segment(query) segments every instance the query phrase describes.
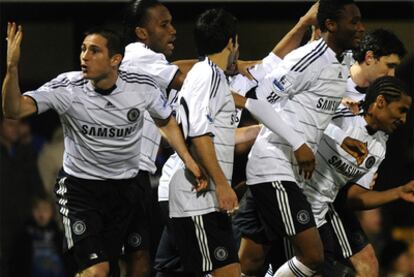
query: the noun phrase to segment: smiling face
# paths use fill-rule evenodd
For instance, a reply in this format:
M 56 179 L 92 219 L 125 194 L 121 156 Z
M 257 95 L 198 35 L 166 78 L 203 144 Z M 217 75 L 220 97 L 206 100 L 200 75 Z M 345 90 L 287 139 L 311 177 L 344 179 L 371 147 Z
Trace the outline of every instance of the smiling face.
M 340 16 L 336 22 L 335 36 L 338 47 L 344 50 L 350 49 L 354 49 L 359 46 L 365 29 L 361 21 L 361 14 L 359 8 L 354 4 L 348 4 L 343 7 Z
M 137 27 L 137 35 L 143 43 L 145 43 L 149 48 L 158 53 L 162 53 L 166 56 L 170 56 L 174 49 L 174 42 L 176 38 L 176 31 L 172 23 L 172 17 L 169 11 L 165 6 L 160 4 L 155 6 L 148 9 L 147 13 L 147 19 L 143 27 Z
M 80 59 L 81 63 L 81 68 L 84 75 L 85 79 L 89 79 L 97 82 L 98 81 L 106 78 L 117 69 L 113 65 L 113 59 L 109 55 L 109 51 L 107 47 L 107 40 L 103 36 L 96 34 L 92 34 L 87 36 L 86 36 L 82 44 L 81 49 Z
M 372 112 L 373 119 L 378 129 L 383 131 L 388 134 L 390 134 L 396 130 L 397 128 L 406 123 L 408 113 L 411 107 L 412 99 L 409 95 L 401 94 L 401 97 L 397 100 L 387 102 L 383 96 L 379 95 L 374 105 L 375 107 Z

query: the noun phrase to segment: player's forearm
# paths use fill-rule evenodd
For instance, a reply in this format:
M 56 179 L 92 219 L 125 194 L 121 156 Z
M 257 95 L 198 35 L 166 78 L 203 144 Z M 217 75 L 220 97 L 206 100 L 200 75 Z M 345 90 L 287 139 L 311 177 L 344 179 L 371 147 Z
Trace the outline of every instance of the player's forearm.
M 373 209 L 379 207 L 383 205 L 399 199 L 399 192 L 400 188 L 394 188 L 389 190 L 378 192 L 380 191 L 367 191 L 363 193 L 356 195 L 348 196 L 348 205 L 351 209 L 358 210 L 366 210 Z
M 3 102 L 2 102 L 4 117 L 10 118 L 17 119 L 21 117 L 21 110 L 20 112 L 21 105 L 20 100 L 21 102 L 21 93 L 20 88 L 18 82 L 18 71 L 17 66 L 8 66 L 6 75 L 3 84 L 2 88 L 3 94 Z
M 194 147 L 195 152 L 199 161 L 209 176 L 213 181 L 216 185 L 227 184 L 227 179 L 224 174 L 218 162 L 212 138 L 208 135 L 192 138 L 191 141 Z
M 192 158 L 185 143 L 182 133 L 178 126 L 177 122 L 173 116 L 171 116 L 166 124 L 162 126 L 158 125 L 160 129 L 162 135 L 167 141 L 170 145 L 177 153 L 185 164 Z
M 301 145 L 305 144 L 305 140 L 300 134 L 296 133 L 292 127 L 285 122 L 269 103 L 264 101 L 248 98 L 245 105 L 246 109 L 258 120 L 265 125 L 268 129 L 284 138 L 292 147 L 295 152 Z

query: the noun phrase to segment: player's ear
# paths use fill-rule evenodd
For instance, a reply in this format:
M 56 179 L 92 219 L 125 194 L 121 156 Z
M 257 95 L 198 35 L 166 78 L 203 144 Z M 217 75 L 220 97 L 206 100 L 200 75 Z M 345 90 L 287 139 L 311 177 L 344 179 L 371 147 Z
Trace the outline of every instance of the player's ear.
M 137 37 L 140 41 L 146 41 L 148 37 L 148 33 L 146 29 L 142 27 L 136 27 L 135 29 L 135 33 Z
M 383 95 L 378 95 L 376 99 L 376 103 L 375 101 L 377 107 L 380 109 L 384 108 L 386 106 L 387 102 Z
M 111 66 L 119 66 L 122 60 L 123 56 L 120 54 L 116 54 L 112 56 L 111 59 Z
M 325 21 L 325 25 L 328 31 L 332 33 L 337 31 L 337 25 L 336 21 L 330 19 L 326 19 Z
M 375 58 L 374 56 L 374 52 L 371 50 L 370 50 L 366 52 L 365 55 L 365 63 L 368 65 L 372 64 L 372 62 L 373 62 Z

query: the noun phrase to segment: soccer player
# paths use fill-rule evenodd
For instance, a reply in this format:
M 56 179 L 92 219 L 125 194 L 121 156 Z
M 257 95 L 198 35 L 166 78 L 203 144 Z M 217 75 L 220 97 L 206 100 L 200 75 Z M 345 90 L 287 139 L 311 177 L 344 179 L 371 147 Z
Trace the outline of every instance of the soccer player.
M 367 143 L 369 154 L 361 164 L 357 164 L 350 156 L 341 149 L 336 142 L 327 135 L 323 136 L 316 155 L 317 165 L 312 179 L 306 180 L 303 186 L 304 192 L 312 206 L 313 212 L 324 243 L 326 262 L 331 265 L 335 261 L 342 261 L 346 258 L 356 257 L 356 263 L 352 262 L 359 276 L 378 276 L 378 269 L 370 263 L 366 264 L 368 268 L 360 270 L 363 264 L 359 263 L 358 257 L 365 256 L 359 252 L 366 251 L 369 242 L 358 221 L 354 215 L 350 216 L 349 209 L 353 210 L 372 209 L 398 199 L 414 202 L 414 180 L 404 185 L 381 192 L 372 191 L 370 185 L 372 180 L 385 156 L 387 137 L 400 126 L 406 122 L 406 118 L 412 102 L 412 97 L 403 83 L 394 77 L 386 76 L 377 79 L 368 87 L 366 97 L 363 103 L 363 114 L 350 116 L 346 113 L 335 118 L 332 123 L 340 127 L 347 135 Z M 341 196 L 338 205 L 333 205 L 340 189 L 346 187 Z M 328 276 L 335 276 L 332 271 L 332 267 L 328 267 L 324 273 Z
M 348 73 L 346 61 L 342 60 L 341 55 L 345 50 L 357 47 L 364 31 L 358 7 L 351 1 L 321 0 L 319 6 L 317 18 L 322 32 L 321 39 L 306 45 L 293 51 L 285 57 L 276 70 L 267 76 L 257 89 L 257 93 L 269 97 L 282 97 L 278 104 L 286 121 L 290 123 L 297 132 L 304 135 L 308 144 L 315 151 L 325 129 L 329 123 L 346 90 L 346 80 Z M 259 135 L 251 151 L 247 167 L 247 183 L 254 199 L 259 215 L 262 220 L 267 238 L 271 241 L 284 236 L 289 236 L 298 251 L 296 256 L 284 264 L 276 271 L 275 276 L 312 276 L 323 261 L 323 247 L 312 214 L 311 208 L 304 195 L 298 185 L 302 180 L 295 162 L 292 158 L 292 148 L 279 136 L 264 128 Z
M 21 95 L 17 69 L 20 58 L 20 46 L 23 35 L 22 27 L 10 22 L 7 29 L 7 70 L 3 85 L 3 110 L 6 117 L 20 118 L 52 109 L 59 114 L 64 129 L 65 149 L 63 167 L 65 174 L 58 182 L 55 189 L 65 229 L 66 243 L 77 265 L 80 276 L 106 276 L 118 274 L 116 264 L 132 216 L 132 212 L 140 198 L 140 190 L 137 185 L 139 155 L 138 148 L 142 134 L 141 128 L 143 123 L 145 109 L 149 112 L 169 142 L 177 151 L 195 179 L 194 185 L 203 188 L 202 173 L 186 148 L 181 132 L 171 114 L 171 110 L 152 78 L 142 73 L 136 67 L 132 71 L 119 71 L 124 49 L 119 36 L 110 30 L 97 29 L 87 32 L 81 47 L 80 60 L 82 71 L 64 73 L 37 89 Z
M 129 2 L 125 11 L 124 26 L 124 34 L 127 44 L 125 50 L 125 56 L 120 67 L 136 66 L 152 77 L 166 98 L 174 113 L 177 97 L 177 92 L 181 87 L 186 74 L 185 68 L 180 68 L 166 60 L 171 55 L 174 49 L 174 43 L 177 32 L 172 24 L 172 17 L 168 9 L 162 4 L 157 1 L 147 0 L 138 0 Z M 132 276 L 149 276 L 151 269 L 149 249 L 150 243 L 150 230 L 152 214 L 150 175 L 155 173 L 157 169 L 155 162 L 160 144 L 161 134 L 148 112 L 144 114 L 143 135 L 140 147 L 141 154 L 139 163 L 140 173 L 140 184 L 146 195 L 146 199 L 143 199 L 144 213 L 138 210 L 134 228 L 129 231 L 129 236 L 139 235 L 141 239 L 139 244 L 129 241 L 125 247 L 127 258 L 127 272 Z
M 183 167 L 177 170 L 171 178 L 169 204 L 173 230 L 184 271 L 199 276 L 210 272 L 215 276 L 240 276 L 240 268 L 235 247 L 230 219 L 226 213 L 232 213 L 237 207 L 237 197 L 230 185 L 233 166 L 233 160 L 235 133 L 235 105 L 224 72 L 238 48 L 236 25 L 236 19 L 230 14 L 223 10 L 212 9 L 205 12 L 197 19 L 194 35 L 198 54 L 204 58 L 194 65 L 187 75 L 179 95 L 179 107 L 177 117 L 185 136 L 191 144 L 191 149 L 211 179 L 208 189 L 199 194 L 191 189 L 192 180 L 187 175 Z
M 343 117 L 345 113 L 352 114 L 358 114 L 360 111 L 360 105 L 365 99 L 367 87 L 371 84 L 378 78 L 384 76 L 394 76 L 396 67 L 400 64 L 400 60 L 404 57 L 406 51 L 404 46 L 397 36 L 389 30 L 377 29 L 372 31 L 365 33 L 360 45 L 358 48 L 353 50 L 353 55 L 355 62 L 350 69 L 350 76 L 347 82 L 347 91 L 343 101 L 348 107 L 341 107 L 336 116 Z M 372 246 L 367 240 L 353 239 L 366 237 L 359 235 L 360 231 L 359 224 L 354 211 L 345 208 L 343 201 L 345 197 L 340 197 L 335 202 L 337 213 L 342 220 L 345 231 L 348 235 L 343 238 L 350 247 L 349 251 L 342 252 L 345 254 L 344 258 L 349 259 L 357 273 L 362 276 L 378 276 L 378 261 Z M 353 228 L 355 221 L 357 227 Z M 344 207 L 340 208 L 341 202 Z M 341 195 L 347 194 L 344 191 Z

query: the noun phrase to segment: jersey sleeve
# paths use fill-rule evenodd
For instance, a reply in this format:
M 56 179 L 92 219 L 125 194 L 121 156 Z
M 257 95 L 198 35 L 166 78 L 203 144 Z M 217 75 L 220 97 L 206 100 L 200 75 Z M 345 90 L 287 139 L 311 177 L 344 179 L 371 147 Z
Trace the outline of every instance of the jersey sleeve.
M 272 67 L 272 71 L 266 74 L 264 78 L 260 80 L 257 88 L 256 89 L 256 94 L 258 99 L 265 99 L 272 104 L 279 98 L 293 98 L 295 94 L 297 94 L 307 89 L 316 77 L 317 73 L 314 69 L 315 65 L 310 66 L 303 70 L 294 66 L 299 62 L 297 58 L 287 55 L 284 60 L 280 62 L 275 66 Z
M 371 183 L 374 178 L 375 173 L 378 171 L 379 163 L 378 165 L 373 167 L 365 174 L 358 179 L 353 182 L 365 189 L 369 190 L 371 189 L 370 186 Z
M 27 96 L 33 99 L 37 107 L 37 113 L 40 114 L 47 111 L 51 109 L 55 110 L 58 114 L 62 114 L 66 112 L 69 108 L 72 102 L 73 93 L 70 89 L 71 84 L 69 79 L 64 73 L 54 79 L 46 83 L 36 90 L 25 92 L 23 95 Z
M 190 75 L 192 76 L 187 75 L 187 78 L 183 85 L 182 89 L 180 92 L 178 114 L 177 112 L 178 121 L 182 126 L 185 136 L 190 138 L 200 136 L 207 134 L 213 134 L 213 129 L 212 124 L 214 120 L 214 116 L 211 111 L 209 102 L 212 79 L 211 75 L 207 74 L 199 74 L 198 76 Z
M 153 88 L 152 91 L 148 91 L 148 93 L 146 93 L 147 99 L 147 104 L 146 108 L 152 118 L 157 119 L 167 119 L 171 114 L 172 113 L 171 106 L 169 105 L 167 100 L 163 94 L 159 89 L 160 88 Z
M 169 63 L 166 59 L 164 55 L 158 53 L 154 53 L 154 54 L 141 57 L 139 61 L 139 66 L 140 70 L 145 74 L 149 75 L 155 80 L 157 84 L 162 90 L 166 90 L 169 86 L 177 73 L 179 69 L 176 65 Z M 137 64 L 130 64 L 136 66 Z M 124 64 L 128 66 L 128 63 Z

